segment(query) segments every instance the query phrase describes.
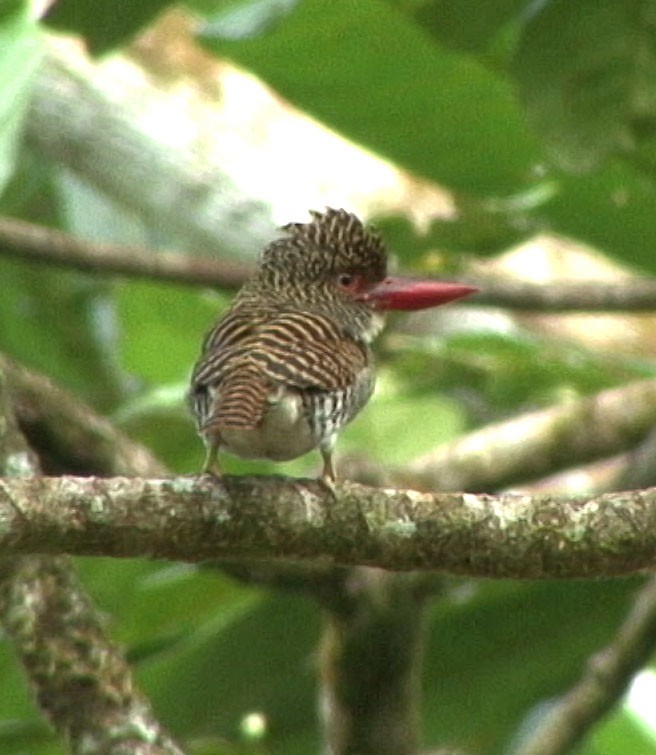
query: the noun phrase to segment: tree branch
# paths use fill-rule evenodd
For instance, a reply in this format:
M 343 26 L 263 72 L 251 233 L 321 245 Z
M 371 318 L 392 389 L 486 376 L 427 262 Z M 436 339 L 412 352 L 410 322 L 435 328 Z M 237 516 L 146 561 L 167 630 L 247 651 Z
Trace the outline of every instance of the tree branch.
M 463 282 L 479 287 L 481 292 L 474 298 L 463 300 L 463 304 L 496 306 L 524 311 L 553 313 L 581 311 L 626 312 L 653 312 L 656 308 L 656 280 L 649 278 L 628 278 L 616 283 L 594 282 L 560 282 L 535 284 L 511 279 L 504 279 L 497 276 L 465 276 Z
M 558 470 L 627 450 L 643 439 L 656 423 L 656 379 L 638 381 L 589 396 L 486 426 L 451 443 L 442 445 L 404 468 L 387 471 L 386 478 L 390 483 L 418 487 L 425 490 L 489 490 L 540 477 Z
M 56 229 L 4 216 L 0 218 L 0 254 L 43 264 L 73 268 L 88 272 L 123 275 L 184 284 L 231 289 L 239 288 L 255 268 L 252 264 L 231 259 L 201 256 L 82 240 Z M 535 284 L 496 277 L 470 277 L 465 273 L 462 281 L 479 287 L 480 291 L 474 298 L 463 300 L 464 305 L 489 305 L 525 311 L 551 312 L 596 311 L 629 311 L 636 312 L 656 310 L 656 279 L 628 279 L 618 283 L 567 283 Z
M 312 560 L 325 559 L 340 565 L 367 565 L 396 570 L 438 570 L 447 573 L 483 577 L 543 578 L 621 576 L 656 567 L 656 488 L 575 499 L 555 496 L 434 494 L 405 490 L 378 490 L 351 483 L 339 484 L 332 493 L 319 482 L 266 477 L 184 477 L 161 479 L 64 477 L 0 481 L 0 546 L 5 554 L 62 553 L 126 557 L 145 556 L 195 562 L 225 558 Z
M 234 289 L 240 287 L 251 273 L 253 266 L 247 263 L 225 258 L 220 259 L 188 255 L 180 253 L 81 240 L 71 235 L 52 228 L 8 217 L 0 217 L 0 254 L 38 263 L 73 268 L 86 272 L 124 275 L 194 285 Z
M 417 592 L 413 574 L 396 574 L 374 569 L 356 569 L 349 575 L 350 601 L 331 613 L 320 647 L 320 706 L 330 755 L 414 755 L 417 751 L 419 711 L 419 679 L 424 633 L 426 596 Z
M 70 562 L 66 557 L 27 556 L 0 559 L 0 612 L 4 629 L 11 640 L 34 688 L 38 702 L 57 730 L 67 738 L 74 753 L 89 755 L 184 755 L 155 718 L 149 702 L 134 686 L 131 672 L 121 651 L 106 638 L 102 621 L 80 583 Z M 10 405 L 5 376 L 0 368 L 0 469 L 11 478 L 19 479 L 38 474 L 38 463 L 17 426 Z
M 27 368 L 0 354 L 0 369 L 6 376 L 14 410 L 21 428 L 31 446 L 35 448 L 49 473 L 70 472 L 85 474 L 147 476 L 167 475 L 167 469 L 150 451 L 121 432 L 107 419 L 99 415 L 77 397 L 57 385 L 50 379 Z
M 183 755 L 182 751 L 155 718 L 149 702 L 135 687 L 130 669 L 121 651 L 107 639 L 101 619 L 83 589 L 68 559 L 60 557 L 28 556 L 2 560 L 0 580 L 0 604 L 3 615 L 3 625 L 12 641 L 33 685 L 40 705 L 58 731 L 66 736 L 73 752 L 82 755 Z

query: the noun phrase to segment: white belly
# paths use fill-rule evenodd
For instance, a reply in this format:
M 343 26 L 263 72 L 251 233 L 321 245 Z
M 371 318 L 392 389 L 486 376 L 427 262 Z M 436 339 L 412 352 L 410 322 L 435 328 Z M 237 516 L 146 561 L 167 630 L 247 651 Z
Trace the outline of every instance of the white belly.
M 281 390 L 279 395 L 271 398 L 269 405 L 258 427 L 249 429 L 225 428 L 221 434 L 221 445 L 228 451 L 240 457 L 252 459 L 268 459 L 276 461 L 284 461 L 293 459 L 303 455 L 314 449 L 318 444 L 305 417 L 301 400 L 298 394 Z

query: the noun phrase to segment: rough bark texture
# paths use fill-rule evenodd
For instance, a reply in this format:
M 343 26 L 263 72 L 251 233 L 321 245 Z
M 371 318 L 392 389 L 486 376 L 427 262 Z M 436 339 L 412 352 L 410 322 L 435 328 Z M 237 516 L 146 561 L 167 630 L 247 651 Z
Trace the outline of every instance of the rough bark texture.
M 182 755 L 182 751 L 173 741 L 155 718 L 149 702 L 135 687 L 130 669 L 121 651 L 108 640 L 101 620 L 78 580 L 69 560 L 61 557 L 29 556 L 3 560 L 0 569 L 0 606 L 5 630 L 11 639 L 26 671 L 40 706 L 57 730 L 65 736 L 73 753 L 88 755 Z
M 107 637 L 102 620 L 79 581 L 69 558 L 29 555 L 11 558 L 5 555 L 0 560 L 0 611 L 3 627 L 24 667 L 41 709 L 60 733 L 66 737 L 72 752 L 81 755 L 183 755 L 182 751 L 156 720 L 148 700 L 135 688 L 131 671 L 121 651 Z M 39 473 L 38 462 L 20 431 L 14 417 L 5 375 L 0 368 L 0 471 L 11 479 L 26 479 Z
M 41 553 L 169 558 L 194 562 L 222 558 L 323 560 L 342 565 L 367 565 L 398 570 L 438 570 L 445 573 L 484 577 L 542 578 L 621 576 L 656 567 L 656 488 L 575 499 L 553 496 L 434 494 L 405 490 L 380 490 L 345 482 L 329 492 L 320 482 L 269 477 L 182 477 L 159 479 L 61 477 L 0 480 L 0 546 L 6 554 Z
M 440 581 L 432 572 L 386 575 L 385 580 L 405 580 L 405 589 L 414 591 L 410 627 L 399 625 L 401 632 L 377 631 L 378 649 L 364 668 L 346 661 L 353 648 L 367 646 L 367 634 L 361 627 L 375 628 L 378 621 L 389 629 L 393 624 L 395 606 L 407 611 L 402 599 L 395 601 L 388 596 L 397 594 L 393 584 L 380 591 L 375 580 L 366 579 L 367 570 L 334 567 L 332 557 L 308 562 L 257 562 L 240 559 L 223 565 L 229 572 L 246 581 L 291 589 L 315 596 L 328 609 L 327 632 L 322 659 L 321 692 L 322 709 L 334 755 L 353 752 L 354 742 L 363 747 L 377 735 L 370 725 L 378 716 L 377 706 L 372 706 L 365 717 L 357 714 L 362 702 L 357 692 L 362 690 L 359 675 L 376 676 L 379 660 L 398 649 L 399 636 L 420 644 L 420 617 L 423 597 L 439 591 Z M 634 411 L 637 402 L 642 411 L 649 413 L 654 394 L 653 381 L 644 381 L 588 399 L 528 416 L 522 423 L 524 441 L 519 445 L 514 433 L 518 420 L 500 424 L 501 432 L 482 431 L 442 449 L 433 460 L 435 473 L 443 484 L 447 484 L 450 459 L 456 457 L 458 478 L 465 487 L 477 487 L 486 479 L 491 487 L 513 474 L 521 475 L 521 468 L 535 448 L 549 447 L 550 432 L 561 426 L 572 427 L 571 443 L 564 447 L 568 462 L 573 462 L 579 452 L 587 456 L 616 444 L 628 444 L 630 439 L 643 433 L 643 413 Z M 46 379 L 3 359 L 0 365 L 6 369 L 12 398 L 23 428 L 40 451 L 60 469 L 75 467 L 107 475 L 126 474 L 155 475 L 163 473 L 163 466 L 143 448 L 129 439 L 70 394 Z M 471 529 L 463 524 L 461 531 L 445 535 L 455 549 L 489 529 L 488 538 L 493 545 L 504 545 L 506 554 L 521 546 L 511 559 L 512 574 L 522 576 L 522 558 L 528 553 L 529 563 L 536 564 L 540 574 L 544 574 L 547 563 L 543 549 L 547 548 L 559 574 L 567 573 L 572 564 L 570 549 L 592 547 L 586 528 L 586 520 L 594 532 L 595 514 L 603 519 L 605 508 L 597 509 L 594 499 L 583 505 L 583 518 L 571 521 L 568 536 L 561 540 L 549 522 L 550 518 L 564 524 L 572 512 L 568 503 L 560 505 L 557 499 L 546 497 L 544 507 L 535 499 L 522 498 L 512 499 L 517 505 L 523 503 L 543 525 L 534 532 L 533 546 L 517 536 L 519 523 L 513 520 L 513 509 L 501 503 L 511 499 L 469 496 L 467 500 L 480 502 L 481 508 L 474 512 Z M 551 753 L 566 752 L 558 744 L 572 735 L 580 738 L 618 697 L 631 676 L 649 653 L 648 634 L 639 635 L 641 623 L 629 618 L 626 624 L 638 627 L 632 640 L 620 640 L 617 646 L 625 649 L 619 660 L 620 673 L 609 677 L 611 683 L 605 687 L 606 674 L 594 674 L 595 661 L 579 683 L 583 689 L 595 684 L 596 694 L 585 694 L 572 690 L 555 710 L 553 729 L 559 733 Z M 622 553 L 632 550 L 631 538 L 638 544 L 637 554 L 649 556 L 649 525 L 632 519 L 636 512 L 632 506 L 622 510 L 623 495 L 614 498 L 616 505 L 609 508 L 614 519 L 606 524 L 611 540 L 600 541 L 601 549 L 594 557 L 602 570 L 606 569 L 604 553 L 608 553 L 611 562 L 627 564 Z M 319 512 L 339 530 L 337 515 L 341 509 L 331 511 L 330 506 L 340 502 L 319 486 L 309 483 L 310 499 L 303 483 L 290 483 L 287 488 L 304 503 L 311 521 L 317 522 Z M 413 724 L 415 702 L 407 698 L 404 741 L 392 738 L 401 753 L 417 739 Z M 402 656 L 402 673 L 394 693 L 400 698 L 411 686 L 403 687 L 404 681 L 412 678 L 412 655 Z M 377 516 L 353 509 L 351 513 L 368 527 L 385 517 L 387 503 L 373 510 Z M 16 522 L 24 529 L 31 526 L 28 520 L 22 520 L 16 510 L 5 508 L 9 521 L 0 514 L 7 538 Z M 25 472 L 28 459 L 22 446 L 9 455 L 9 469 Z M 260 519 L 260 504 L 268 517 L 277 504 L 274 499 L 270 504 L 254 502 L 244 515 L 257 523 Z M 184 527 L 190 511 L 187 503 L 181 513 L 175 506 L 169 513 L 174 522 L 181 515 L 180 526 Z M 379 605 L 369 591 L 389 597 L 385 608 L 372 613 L 371 607 Z M 475 557 L 470 564 L 466 551 L 459 564 L 462 569 L 482 566 Z M 649 613 L 641 596 L 632 615 Z M 353 607 L 353 584 L 358 585 L 360 608 Z M 605 427 L 605 441 L 594 437 L 594 427 Z M 405 519 L 404 524 L 409 538 L 414 537 L 413 523 Z M 541 735 L 524 743 L 528 749 L 542 739 Z M 325 500 L 327 510 L 313 506 L 313 502 Z M 557 453 L 548 459 L 548 465 L 558 464 Z M 612 544 L 617 536 L 622 540 L 618 549 Z M 387 680 L 388 691 L 394 689 L 394 680 Z M 549 421 L 529 421 L 532 415 Z M 507 561 L 498 561 L 501 571 L 507 566 Z M 75 521 L 83 528 L 84 515 Z M 557 722 L 559 709 L 565 723 Z M 594 400 L 595 411 L 585 406 Z M 426 555 L 430 555 L 432 546 L 429 541 Z M 284 487 L 284 482 L 277 480 L 273 484 Z M 405 723 L 397 717 L 398 729 Z M 617 422 L 625 431 L 615 430 Z M 76 537 L 84 537 L 83 531 L 79 530 Z M 387 525 L 398 529 L 398 522 Z M 631 430 L 630 421 L 638 424 Z M 450 514 L 462 509 L 457 506 Z M 211 480 L 197 482 L 213 484 Z M 269 483 L 262 481 L 264 490 Z M 351 529 L 344 532 L 349 538 Z M 530 530 L 531 522 L 524 525 Z M 633 501 L 633 494 L 626 494 Z

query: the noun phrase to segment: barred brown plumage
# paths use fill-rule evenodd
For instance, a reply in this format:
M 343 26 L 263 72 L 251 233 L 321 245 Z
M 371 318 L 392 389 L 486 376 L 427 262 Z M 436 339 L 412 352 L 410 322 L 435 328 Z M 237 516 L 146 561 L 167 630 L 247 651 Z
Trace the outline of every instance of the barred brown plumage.
M 475 291 L 472 287 L 433 281 L 417 281 L 387 278 L 387 252 L 380 236 L 347 211 L 329 209 L 324 213 L 312 213 L 312 222 L 285 225 L 286 236 L 270 243 L 263 252 L 258 270 L 242 289 L 227 312 L 207 335 L 192 376 L 190 402 L 198 430 L 208 449 L 203 471 L 219 473 L 217 454 L 221 448 L 246 458 L 265 458 L 279 461 L 295 458 L 319 447 L 324 461 L 322 478 L 330 483 L 336 479 L 331 455 L 338 432 L 363 408 L 373 392 L 375 377 L 370 343 L 382 327 L 385 309 L 413 309 L 445 303 Z

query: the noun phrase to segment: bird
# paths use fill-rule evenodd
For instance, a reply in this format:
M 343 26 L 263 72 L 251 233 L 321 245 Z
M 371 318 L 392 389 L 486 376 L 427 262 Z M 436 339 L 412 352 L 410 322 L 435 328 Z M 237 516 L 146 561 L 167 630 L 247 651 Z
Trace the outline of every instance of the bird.
M 381 235 L 347 210 L 327 208 L 325 212 L 311 211 L 311 222 L 286 224 L 282 229 L 284 235 L 265 246 L 255 272 L 206 336 L 192 374 L 188 403 L 207 451 L 202 472 L 220 476 L 219 450 L 241 457 L 284 461 L 294 459 L 318 448 L 324 461 L 320 479 L 331 487 L 337 481 L 333 453 L 338 433 L 356 416 L 372 396 L 376 379 L 371 343 L 381 330 L 387 310 L 413 310 L 439 305 L 476 292 L 472 286 L 425 279 L 392 278 L 387 275 L 388 253 Z

